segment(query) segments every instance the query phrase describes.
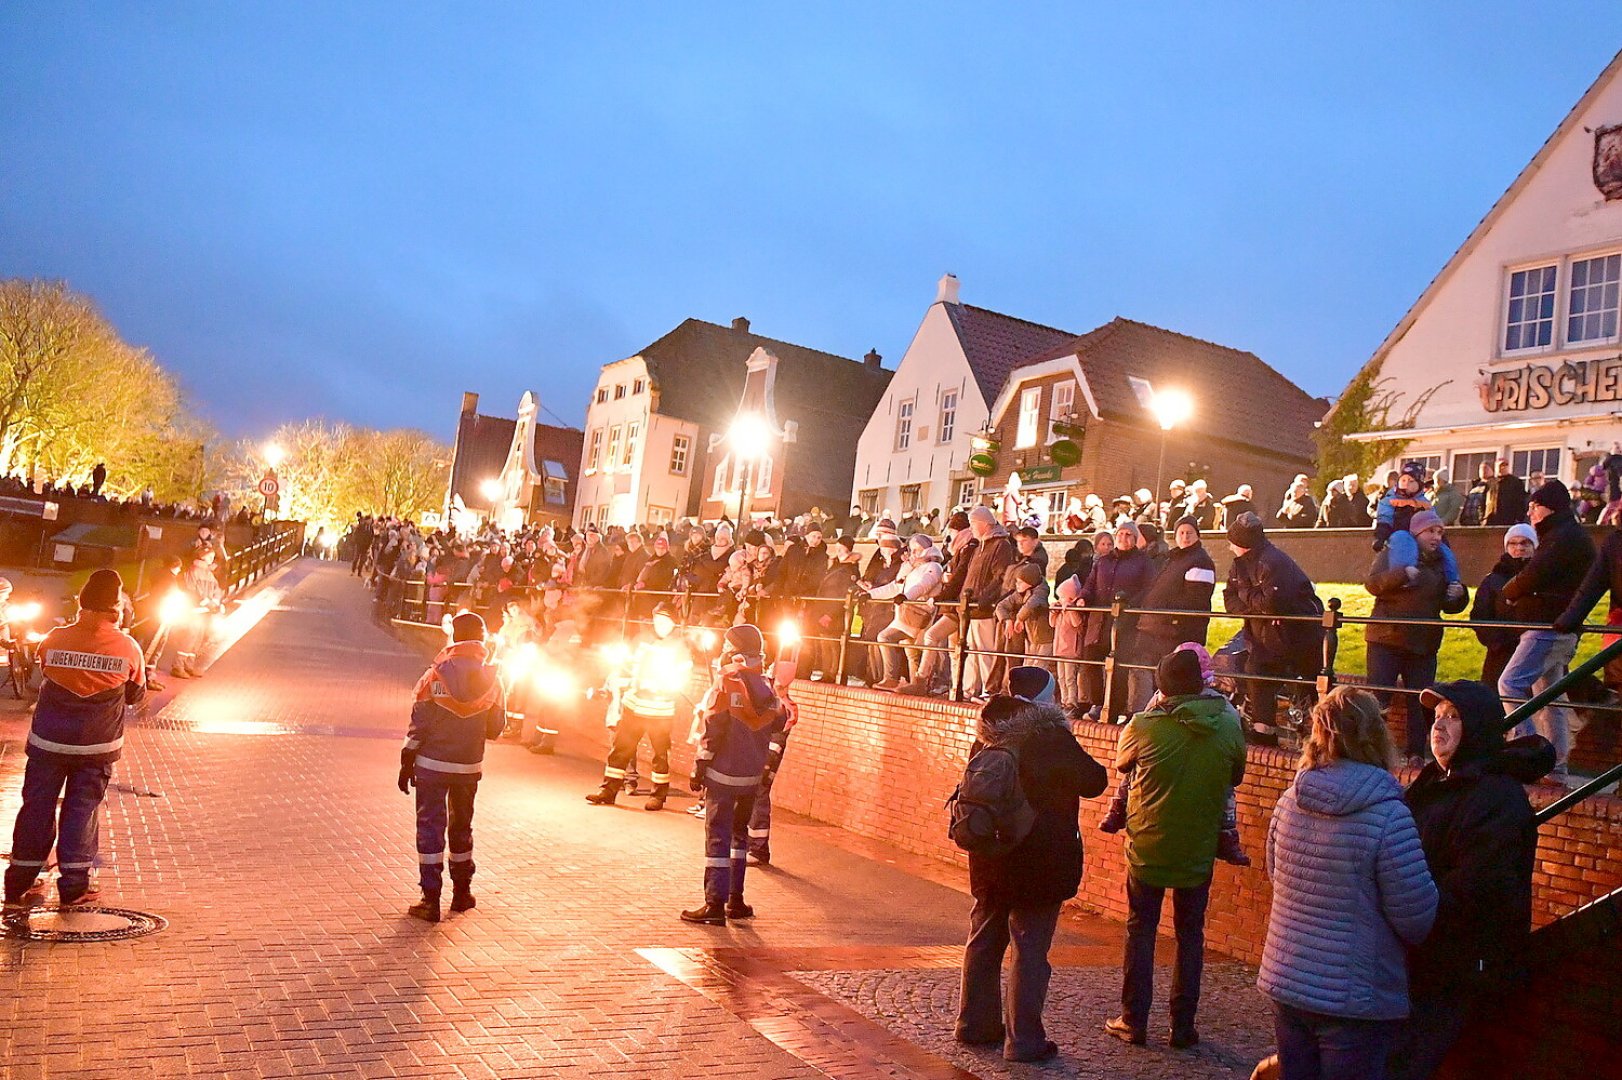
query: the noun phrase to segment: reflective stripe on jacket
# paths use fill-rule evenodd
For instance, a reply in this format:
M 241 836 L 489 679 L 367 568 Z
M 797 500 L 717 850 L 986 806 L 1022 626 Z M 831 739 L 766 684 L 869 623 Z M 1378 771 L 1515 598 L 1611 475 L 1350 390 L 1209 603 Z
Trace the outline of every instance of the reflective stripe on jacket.
M 129 635 L 118 628 L 116 614 L 83 610 L 75 622 L 52 630 L 40 644 L 38 654 L 44 678 L 31 726 L 27 753 L 83 764 L 106 764 L 118 760 L 123 742 L 123 716 L 125 705 L 139 703 L 145 691 L 145 661 L 141 649 Z

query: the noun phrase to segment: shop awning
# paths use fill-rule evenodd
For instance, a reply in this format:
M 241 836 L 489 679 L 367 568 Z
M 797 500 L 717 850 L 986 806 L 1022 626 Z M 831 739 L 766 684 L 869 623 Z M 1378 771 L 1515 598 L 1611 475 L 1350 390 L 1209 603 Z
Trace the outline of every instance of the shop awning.
M 1392 440 L 1411 440 L 1428 436 L 1462 434 L 1492 431 L 1507 431 L 1549 427 L 1559 428 L 1604 423 L 1622 422 L 1622 412 L 1609 412 L 1575 417 L 1550 417 L 1497 421 L 1484 423 L 1420 428 L 1403 428 L 1349 434 L 1343 437 L 1346 441 L 1365 442 Z

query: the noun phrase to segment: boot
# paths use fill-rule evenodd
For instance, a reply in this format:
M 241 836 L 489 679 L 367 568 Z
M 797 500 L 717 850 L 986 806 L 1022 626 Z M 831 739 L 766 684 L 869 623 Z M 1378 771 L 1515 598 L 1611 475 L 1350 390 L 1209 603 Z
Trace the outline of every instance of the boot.
M 426 922 L 433 923 L 439 922 L 441 918 L 440 898 L 437 894 L 422 893 L 422 898 L 408 909 L 408 915 Z
M 1101 821 L 1098 827 L 1100 831 L 1109 834 L 1120 832 L 1125 827 L 1127 818 L 1126 801 L 1122 799 L 1114 799 L 1111 803 L 1105 816 Z
M 476 908 L 476 899 L 471 890 L 470 883 L 462 883 L 453 886 L 453 896 L 449 909 L 454 912 L 462 912 Z
M 723 912 L 727 919 L 745 919 L 752 918 L 755 914 L 753 908 L 745 902 L 742 896 L 733 896 L 727 901 Z
M 172 677 L 183 679 L 195 678 L 196 674 L 191 668 L 186 654 L 179 654 L 171 665 L 170 672 Z
M 598 791 L 585 796 L 586 801 L 595 805 L 614 805 L 622 786 L 623 780 L 609 778 L 604 780 Z
M 651 795 L 645 804 L 644 809 L 653 812 L 662 811 L 667 801 L 669 785 L 665 784 L 655 784 Z
M 1251 860 L 1242 847 L 1237 829 L 1224 829 L 1219 832 L 1219 839 L 1216 858 L 1234 865 L 1247 867 L 1251 865 Z
M 682 911 L 679 916 L 685 922 L 723 927 L 726 923 L 726 911 L 722 904 L 705 902 L 701 907 L 695 909 Z

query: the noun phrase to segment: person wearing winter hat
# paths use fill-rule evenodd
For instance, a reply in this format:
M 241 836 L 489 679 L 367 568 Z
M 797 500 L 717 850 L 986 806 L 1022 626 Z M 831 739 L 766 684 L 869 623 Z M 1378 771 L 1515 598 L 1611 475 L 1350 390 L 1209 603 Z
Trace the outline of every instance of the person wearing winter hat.
M 1532 495 L 1528 512 L 1539 541 L 1528 564 L 1503 586 L 1500 598 L 1509 603 L 1517 621 L 1547 624 L 1549 629 L 1524 631 L 1499 680 L 1498 691 L 1507 703 L 1525 701 L 1564 676 L 1578 645 L 1578 635 L 1555 626 L 1567 612 L 1597 555 L 1592 541 L 1574 515 L 1570 494 L 1561 480 L 1551 480 Z M 1563 696 L 1517 728 L 1516 735 L 1542 734 L 1554 745 L 1558 763 L 1550 775 L 1557 784 L 1565 781 L 1570 744 L 1570 711 Z
M 1503 553 L 1492 569 L 1477 587 L 1470 617 L 1477 639 L 1485 648 L 1481 677 L 1482 682 L 1494 687 L 1520 641 L 1521 631 L 1493 628 L 1479 624 L 1517 621 L 1514 612 L 1502 596 L 1503 586 L 1526 566 L 1536 549 L 1538 543 L 1536 529 L 1525 523 L 1517 523 L 1505 531 Z
M 1309 578 L 1294 560 L 1268 540 L 1258 515 L 1247 513 L 1228 525 L 1227 536 L 1233 558 L 1222 599 L 1227 613 L 1245 617 L 1245 634 L 1249 645 L 1245 669 L 1248 675 L 1302 678 L 1315 675 L 1321 666 L 1321 627 L 1307 620 L 1278 620 L 1280 615 L 1321 615 L 1323 609 Z M 1276 744 L 1277 683 L 1248 679 L 1245 688 L 1252 735 L 1258 742 Z
M 1405 624 L 1381 620 L 1439 620 L 1443 613 L 1453 614 L 1463 611 L 1469 600 L 1463 584 L 1449 580 L 1443 554 L 1446 550 L 1442 519 L 1435 512 L 1425 508 L 1410 516 L 1408 530 L 1416 555 L 1405 563 L 1396 540 L 1376 553 L 1363 585 L 1374 598 L 1373 620 L 1364 626 L 1367 655 L 1367 674 L 1382 708 L 1388 710 L 1396 685 L 1412 693 L 1429 686 L 1435 679 L 1443 632 L 1439 626 Z M 1430 711 L 1422 706 L 1408 710 L 1406 755 L 1411 768 L 1423 764 L 1430 726 Z
M 1247 757 L 1239 718 L 1226 698 L 1206 691 L 1200 661 L 1192 651 L 1178 649 L 1163 657 L 1156 668 L 1161 704 L 1134 716 L 1121 731 L 1115 762 L 1116 771 L 1133 773 L 1126 824 L 1127 896 L 1129 912 L 1123 976 L 1123 1013 L 1104 1025 L 1108 1034 L 1134 1045 L 1144 1044 L 1152 999 L 1154 944 L 1166 890 L 1172 890 L 1177 947 L 1171 994 L 1171 1046 L 1182 1049 L 1200 1041 L 1195 1027 L 1203 965 L 1203 928 L 1227 794 L 1243 777 Z
M 697 710 L 702 733 L 691 776 L 691 790 L 703 793 L 705 808 L 704 904 L 680 913 L 682 921 L 706 925 L 725 925 L 728 919 L 748 919 L 755 914 L 743 897 L 747 861 L 748 827 L 763 774 L 771 758 L 773 739 L 788 725 L 792 704 L 779 696 L 763 673 L 765 641 L 759 629 L 747 623 L 731 627 L 724 636 L 719 676 Z
M 1059 1049 L 1046 1035 L 1042 1016 L 1051 974 L 1049 953 L 1062 904 L 1075 896 L 1083 875 L 1084 849 L 1076 824 L 1081 799 L 1101 794 L 1108 779 L 1105 769 L 1082 749 L 1053 700 L 1053 675 L 1038 668 L 1014 667 L 1007 676 L 1012 694 L 993 697 L 982 710 L 973 755 L 995 747 L 1012 755 L 1018 783 L 1035 817 L 1028 834 L 1011 850 L 1001 854 L 969 853 L 970 888 L 974 901 L 962 967 L 954 1038 L 965 1044 L 1001 1045 L 1005 1060 L 1038 1061 L 1055 1058 Z M 1002 961 L 1011 950 L 1005 999 Z M 1008 756 L 997 752 L 991 758 L 1007 765 Z
M 1408 951 L 1410 1016 L 1389 1061 L 1393 1080 L 1422 1080 L 1431 1076 L 1453 1045 L 1476 1005 L 1485 997 L 1515 985 L 1532 921 L 1532 881 L 1539 832 L 1523 785 L 1535 783 L 1555 765 L 1555 752 L 1548 740 L 1536 735 L 1506 741 L 1502 734 L 1503 705 L 1493 686 L 1460 680 L 1429 687 L 1421 695 L 1422 703 L 1436 713 L 1429 739 L 1435 760 L 1426 765 L 1404 794 L 1439 895 L 1435 923 L 1424 941 Z
M 119 574 L 110 568 L 93 571 L 79 593 L 79 614 L 73 622 L 50 631 L 39 645 L 43 680 L 28 733 L 20 808 L 15 819 L 10 865 L 4 876 L 4 908 L 12 914 L 44 902 L 45 886 L 38 879 L 55 842 L 58 859 L 58 898 L 63 908 L 94 903 L 101 892 L 92 875 L 98 856 L 98 812 L 123 744 L 125 707 L 141 702 L 146 686 L 144 654 L 138 644 L 117 625 L 123 588 Z

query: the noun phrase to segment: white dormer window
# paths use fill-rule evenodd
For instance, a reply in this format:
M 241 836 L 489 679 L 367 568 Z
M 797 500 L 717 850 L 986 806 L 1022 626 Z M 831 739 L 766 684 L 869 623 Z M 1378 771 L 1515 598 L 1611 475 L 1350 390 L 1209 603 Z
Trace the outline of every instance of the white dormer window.
M 1053 393 L 1053 401 L 1050 418 L 1049 442 L 1055 441 L 1062 437 L 1051 430 L 1053 424 L 1066 422 L 1074 410 L 1077 384 L 1073 381 L 1066 381 L 1055 385 Z
M 1509 276 L 1506 321 L 1503 338 L 1503 348 L 1506 353 L 1548 348 L 1553 340 L 1555 317 L 1557 266 L 1547 265 L 1512 271 Z
M 596 392 L 596 403 L 600 404 L 608 402 L 608 387 L 599 387 Z
M 594 472 L 600 467 L 603 432 L 601 428 L 594 428 L 591 432 L 589 438 L 589 449 L 586 468 L 586 472 Z
M 1148 412 L 1153 412 L 1155 393 L 1152 383 L 1148 380 L 1137 376 L 1128 376 L 1128 382 L 1141 407 Z
M 1033 448 L 1038 440 L 1041 428 L 1040 418 L 1041 386 L 1025 388 L 1021 391 L 1015 449 Z
M 641 379 L 636 379 L 633 383 L 631 392 L 633 396 L 643 394 L 645 387 L 645 381 Z
M 614 399 L 617 400 L 623 399 L 626 395 L 626 388 L 625 384 L 617 384 L 614 389 Z

